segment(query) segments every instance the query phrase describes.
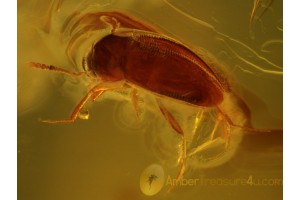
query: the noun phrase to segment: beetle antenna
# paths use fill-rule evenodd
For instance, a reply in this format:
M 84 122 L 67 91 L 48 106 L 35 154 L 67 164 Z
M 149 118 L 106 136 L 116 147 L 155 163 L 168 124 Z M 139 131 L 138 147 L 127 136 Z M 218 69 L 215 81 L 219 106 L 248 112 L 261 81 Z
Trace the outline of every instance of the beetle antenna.
M 44 70 L 49 70 L 57 73 L 61 73 L 66 74 L 72 76 L 78 77 L 83 75 L 87 75 L 86 74 L 85 72 L 74 72 L 61 68 L 51 65 L 49 65 L 33 62 L 29 62 L 27 65 L 30 67 L 36 68 Z

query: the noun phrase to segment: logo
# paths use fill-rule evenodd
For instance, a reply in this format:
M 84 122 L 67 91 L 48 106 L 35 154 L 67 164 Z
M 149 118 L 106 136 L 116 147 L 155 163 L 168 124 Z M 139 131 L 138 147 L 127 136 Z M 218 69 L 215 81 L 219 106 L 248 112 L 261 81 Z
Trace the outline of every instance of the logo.
M 165 179 L 164 171 L 161 165 L 157 164 L 153 164 L 149 166 L 148 166 L 142 173 L 140 177 L 140 188 L 143 193 L 148 196 L 152 196 L 156 194 L 161 190 L 164 185 Z

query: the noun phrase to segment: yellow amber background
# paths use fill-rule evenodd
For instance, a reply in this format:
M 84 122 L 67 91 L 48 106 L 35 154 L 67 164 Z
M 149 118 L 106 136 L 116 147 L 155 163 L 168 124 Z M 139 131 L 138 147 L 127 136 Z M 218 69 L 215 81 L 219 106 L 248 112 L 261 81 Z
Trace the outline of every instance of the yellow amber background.
M 132 0 L 125 1 L 117 0 L 79 1 L 71 0 L 58 1 L 18 0 L 18 196 L 19 200 L 62 199 L 110 199 L 114 200 L 125 199 L 229 199 L 282 199 L 282 130 L 282 37 L 282 1 L 238 1 L 234 0 L 218 1 Z M 89 120 L 78 120 L 72 124 L 43 124 L 37 119 L 60 119 L 69 115 L 73 108 L 86 91 L 87 87 L 86 81 L 25 67 L 26 63 L 32 61 L 55 65 L 72 70 L 81 70 L 81 68 L 74 69 L 68 61 L 58 36 L 61 25 L 71 13 L 82 8 L 124 11 L 160 29 L 166 34 L 185 42 L 208 57 L 214 67 L 223 69 L 235 91 L 244 98 L 251 111 L 253 127 L 279 130 L 269 134 L 260 134 L 246 135 L 233 158 L 221 166 L 210 168 L 190 168 L 184 178 L 207 180 L 192 186 L 179 186 L 167 194 L 167 185 L 157 194 L 150 197 L 143 194 L 139 185 L 140 177 L 144 169 L 153 163 L 160 163 L 164 168 L 166 177 L 176 174 L 177 169 L 173 167 L 178 155 L 176 147 L 179 143 L 174 132 L 161 115 L 151 99 L 151 94 L 144 94 L 141 104 L 143 116 L 142 121 L 137 121 L 130 102 L 128 91 L 107 93 L 93 104 L 89 104 Z M 176 117 L 190 116 L 189 110 L 184 105 L 177 105 Z M 191 129 L 190 120 L 181 120 L 186 131 Z M 250 18 L 255 2 L 261 3 L 254 12 L 252 24 Z M 49 26 L 48 17 L 53 16 L 53 23 Z M 55 10 L 50 12 L 51 4 Z M 249 181 L 243 185 L 242 180 Z M 55 9 L 61 4 L 60 10 Z

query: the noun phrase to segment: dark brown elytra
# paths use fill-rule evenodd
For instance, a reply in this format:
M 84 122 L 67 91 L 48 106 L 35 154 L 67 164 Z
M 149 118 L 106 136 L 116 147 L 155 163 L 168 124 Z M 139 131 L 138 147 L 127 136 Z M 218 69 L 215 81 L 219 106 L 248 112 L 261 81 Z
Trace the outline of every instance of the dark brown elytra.
M 87 59 L 89 70 L 93 71 L 97 76 L 101 77 L 103 81 L 117 81 L 124 80 L 150 91 L 192 104 L 205 107 L 218 105 L 223 99 L 224 89 L 214 73 L 202 59 L 183 45 L 173 40 L 157 34 L 140 31 L 133 31 L 129 33 L 124 32 L 118 35 L 108 35 L 96 43 Z

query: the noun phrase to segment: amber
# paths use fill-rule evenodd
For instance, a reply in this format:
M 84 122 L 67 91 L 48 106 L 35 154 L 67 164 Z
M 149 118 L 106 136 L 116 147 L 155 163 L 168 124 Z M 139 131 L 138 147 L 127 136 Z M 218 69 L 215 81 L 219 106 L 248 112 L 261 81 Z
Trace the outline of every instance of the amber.
M 247 105 L 238 97 L 230 91 L 228 82 L 212 67 L 203 60 L 198 52 L 183 42 L 165 35 L 150 26 L 130 18 L 124 14 L 113 12 L 99 12 L 88 14 L 78 20 L 69 31 L 75 31 L 79 27 L 83 28 L 70 40 L 71 45 L 67 47 L 70 51 L 75 49 L 77 40 L 87 39 L 86 34 L 81 34 L 83 30 L 91 34 L 96 27 L 105 29 L 104 34 L 91 42 L 86 50 L 82 59 L 83 68 L 86 73 L 68 71 L 61 68 L 32 62 L 29 66 L 77 77 L 95 75 L 90 79 L 93 86 L 80 101 L 68 118 L 61 120 L 41 120 L 48 123 L 66 123 L 73 122 L 78 118 L 85 118 L 89 116 L 88 112 L 84 113 L 84 105 L 89 100 L 94 101 L 107 91 L 129 88 L 133 89 L 132 102 L 135 112 L 138 107 L 137 101 L 139 89 L 145 90 L 154 96 L 162 115 L 172 128 L 180 136 L 179 153 L 177 160 L 179 170 L 175 178 L 176 182 L 184 175 L 186 158 L 203 151 L 206 147 L 221 140 L 221 149 L 228 150 L 231 136 L 237 138 L 234 144 L 238 144 L 242 136 L 230 131 L 229 126 L 252 131 L 257 131 L 244 126 L 248 120 Z M 203 110 L 215 112 L 212 116 L 214 122 L 212 128 L 209 132 L 209 141 L 200 145 L 187 154 L 187 134 L 177 120 L 160 99 L 166 99 L 185 104 L 194 105 L 199 111 L 195 120 L 195 130 L 203 119 L 202 114 Z M 231 152 L 218 163 L 225 162 L 232 154 Z M 221 131 L 220 138 L 216 135 Z M 169 191 L 174 188 L 171 184 Z

